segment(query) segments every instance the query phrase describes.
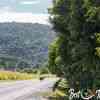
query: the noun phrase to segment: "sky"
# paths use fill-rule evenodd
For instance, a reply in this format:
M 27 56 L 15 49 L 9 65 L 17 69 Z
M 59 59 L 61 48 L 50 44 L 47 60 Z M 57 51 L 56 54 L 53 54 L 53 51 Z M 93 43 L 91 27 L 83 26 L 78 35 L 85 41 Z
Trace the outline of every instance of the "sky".
M 0 0 L 0 22 L 25 22 L 38 23 L 45 24 L 49 24 L 48 19 L 48 15 L 49 17 L 47 9 L 48 8 L 52 5 L 52 0 Z

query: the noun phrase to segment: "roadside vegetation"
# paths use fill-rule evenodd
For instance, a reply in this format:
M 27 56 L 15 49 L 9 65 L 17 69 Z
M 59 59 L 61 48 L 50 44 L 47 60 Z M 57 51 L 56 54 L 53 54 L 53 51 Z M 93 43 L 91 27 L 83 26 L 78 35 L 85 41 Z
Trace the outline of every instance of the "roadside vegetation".
M 56 100 L 61 99 L 59 100 L 64 100 L 68 99 L 68 93 L 69 87 L 67 81 L 64 79 L 59 79 L 55 84 L 53 88 L 53 92 L 50 94 L 49 95 L 49 99 L 52 100 Z
M 50 91 L 46 91 L 42 92 L 41 91 L 37 93 L 36 94 L 36 95 L 41 96 L 45 98 L 47 99 L 45 100 L 68 100 L 68 93 L 69 87 L 67 81 L 64 79 L 59 79 L 55 84 L 53 88 L 52 87 L 52 91 L 50 88 Z
M 57 76 L 51 74 L 50 72 L 49 74 L 48 68 L 42 67 L 41 68 L 27 69 L 29 68 L 21 70 L 20 70 L 13 72 L 15 71 L 0 71 L 0 80 L 23 80 L 36 79 L 42 80 L 46 78 L 53 78 Z
M 49 13 L 51 14 L 50 20 L 55 31 L 57 35 L 56 39 L 50 44 L 49 49 L 49 68 L 52 73 L 58 75 L 56 76 L 61 77 L 65 79 L 68 83 L 69 89 L 73 88 L 76 91 L 74 92 L 82 91 L 86 90 L 86 91 L 91 93 L 91 95 L 95 95 L 96 94 L 96 90 L 100 88 L 100 1 L 98 0 L 53 0 L 53 6 L 49 9 Z M 67 90 L 63 91 L 62 92 L 62 93 L 58 92 L 59 88 L 59 83 L 57 88 L 54 93 L 61 94 L 63 93 L 64 91 L 64 94 L 68 93 Z M 68 100 L 64 98 L 63 99 L 56 99 L 58 100 Z M 81 100 L 79 99 L 75 99 L 76 100 Z M 59 95 L 56 96 L 59 97 Z M 71 100 L 75 100 L 73 99 L 71 99 Z
M 35 78 L 33 74 L 21 73 L 17 72 L 5 71 L 0 71 L 0 80 L 27 80 Z

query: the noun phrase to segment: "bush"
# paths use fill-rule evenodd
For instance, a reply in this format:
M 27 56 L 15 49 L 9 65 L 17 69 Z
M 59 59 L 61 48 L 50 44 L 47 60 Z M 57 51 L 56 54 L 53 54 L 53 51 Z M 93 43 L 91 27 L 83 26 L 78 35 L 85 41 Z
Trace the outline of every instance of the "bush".
M 68 93 L 69 87 L 67 81 L 65 79 L 61 79 L 59 80 L 58 80 L 54 86 L 55 89 L 54 90 L 53 94 L 50 96 L 50 100 L 68 100 Z M 55 86 L 56 86 L 57 87 L 55 87 Z
M 39 69 L 41 75 L 42 74 L 49 74 L 49 72 L 48 68 L 44 67 L 43 67 Z

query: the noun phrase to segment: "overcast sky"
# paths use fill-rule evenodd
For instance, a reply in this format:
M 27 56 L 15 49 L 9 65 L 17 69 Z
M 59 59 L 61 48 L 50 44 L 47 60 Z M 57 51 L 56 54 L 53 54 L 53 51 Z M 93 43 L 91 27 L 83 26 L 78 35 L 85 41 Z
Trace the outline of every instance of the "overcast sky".
M 52 0 L 0 0 L 0 22 L 10 22 L 14 21 L 19 22 L 30 22 L 34 23 L 38 22 L 44 24 L 48 24 L 47 19 L 48 21 L 48 13 L 47 8 L 51 6 L 52 4 Z

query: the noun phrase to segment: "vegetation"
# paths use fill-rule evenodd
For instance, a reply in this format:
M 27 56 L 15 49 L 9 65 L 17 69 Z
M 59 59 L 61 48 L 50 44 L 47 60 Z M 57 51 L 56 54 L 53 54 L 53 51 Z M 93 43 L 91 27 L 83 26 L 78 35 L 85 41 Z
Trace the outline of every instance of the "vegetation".
M 25 73 L 14 72 L 8 71 L 0 71 L 0 80 L 27 80 L 35 78 L 34 77 L 34 75 Z
M 58 84 L 55 89 L 55 86 L 54 85 L 53 90 L 54 92 L 49 93 L 48 96 L 50 100 L 68 100 L 68 93 L 69 87 L 67 81 L 64 79 L 58 79 L 60 80 L 56 83 Z M 59 82 L 59 85 L 58 83 Z
M 50 72 L 48 68 L 47 67 L 47 66 L 42 67 L 42 66 L 38 68 L 23 68 L 22 70 L 20 69 L 17 70 L 18 72 L 31 74 L 40 74 L 41 75 L 46 74 L 50 74 Z
M 49 67 L 52 73 L 54 73 L 58 75 L 59 76 L 66 78 L 68 82 L 70 88 L 73 88 L 77 90 L 81 89 L 90 88 L 88 89 L 98 88 L 98 85 L 97 87 L 96 82 L 100 80 L 100 55 L 100 4 L 99 0 L 53 0 L 53 7 L 49 9 L 49 12 L 51 15 L 50 19 L 53 26 L 53 29 L 56 31 L 57 35 L 57 39 L 55 39 L 53 43 L 50 45 L 49 52 Z
M 21 70 L 25 68 L 39 67 L 40 66 L 44 63 L 47 62 L 48 50 L 48 45 L 52 40 L 54 38 L 54 34 L 50 34 L 53 33 L 53 32 L 50 27 L 51 26 L 39 24 L 37 23 L 34 24 L 30 23 L 17 23 L 14 22 L 10 23 L 0 23 L 0 68 L 2 68 L 12 70 L 16 69 L 16 66 L 18 70 L 22 69 Z

